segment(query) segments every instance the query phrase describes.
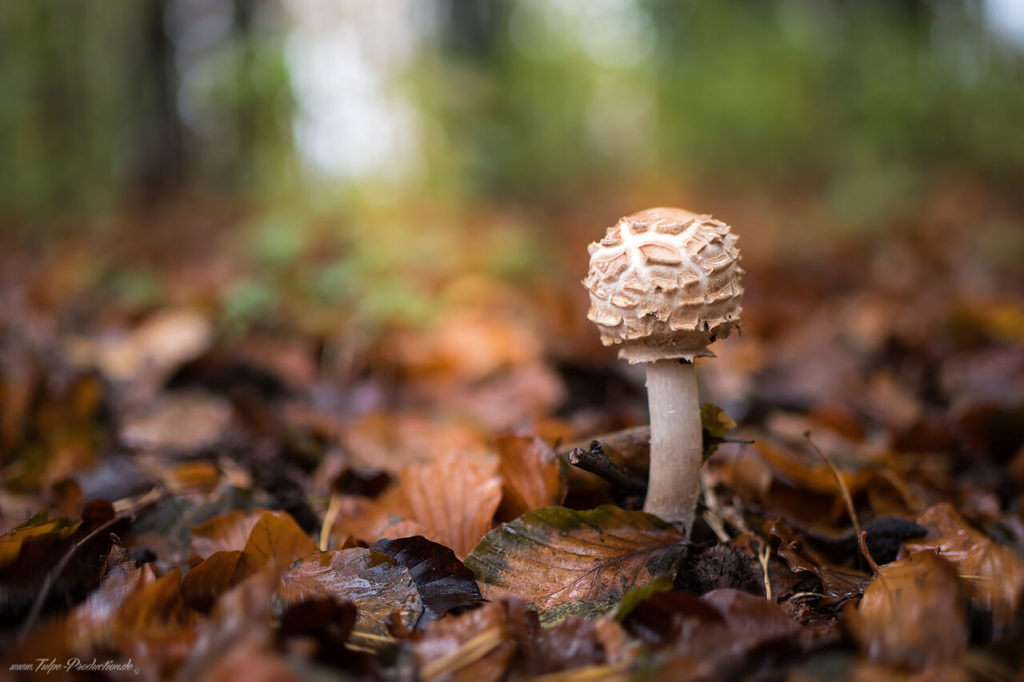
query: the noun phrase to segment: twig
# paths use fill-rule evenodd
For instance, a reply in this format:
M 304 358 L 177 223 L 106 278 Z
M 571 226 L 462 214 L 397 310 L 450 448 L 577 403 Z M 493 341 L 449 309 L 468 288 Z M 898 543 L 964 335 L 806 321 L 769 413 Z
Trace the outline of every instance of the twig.
M 757 557 L 762 569 L 762 574 L 765 591 L 765 598 L 771 602 L 773 599 L 773 592 L 770 580 L 768 560 L 770 555 L 770 546 L 767 542 L 763 542 L 761 550 L 758 553 Z
M 600 441 L 595 440 L 590 443 L 589 449 L 575 448 L 568 453 L 568 462 L 576 467 L 594 474 L 602 478 L 618 488 L 628 492 L 643 493 L 646 489 L 646 481 L 640 476 L 621 467 L 612 461 L 604 451 Z
M 805 431 L 804 436 L 813 448 L 825 462 L 830 469 L 837 483 L 858 538 L 858 544 L 862 554 L 875 573 L 879 573 L 877 564 L 871 555 L 867 547 L 865 538 L 866 534 L 861 528 L 849 490 L 839 470 L 829 456 L 819 448 L 812 439 L 810 431 Z
M 341 511 L 341 497 L 336 493 L 331 495 L 328 508 L 325 514 L 319 538 L 319 547 L 320 551 L 327 551 L 332 529 Z
M 17 642 L 22 642 L 33 628 L 40 615 L 44 604 L 56 580 L 63 572 L 75 554 L 80 548 L 117 523 L 127 518 L 127 515 L 118 515 L 105 522 L 69 548 L 56 565 L 47 573 L 42 586 L 34 601 L 26 620 L 22 624 L 17 637 Z

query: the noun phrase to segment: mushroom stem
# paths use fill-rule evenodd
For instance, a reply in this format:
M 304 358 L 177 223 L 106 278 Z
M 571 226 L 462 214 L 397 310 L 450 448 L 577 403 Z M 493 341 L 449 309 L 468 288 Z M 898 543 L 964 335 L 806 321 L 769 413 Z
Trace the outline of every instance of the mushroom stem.
M 696 376 L 693 362 L 672 359 L 646 363 L 651 432 L 649 485 L 643 511 L 680 526 L 687 535 L 693 523 L 699 491 L 699 471 L 702 464 L 702 435 Z

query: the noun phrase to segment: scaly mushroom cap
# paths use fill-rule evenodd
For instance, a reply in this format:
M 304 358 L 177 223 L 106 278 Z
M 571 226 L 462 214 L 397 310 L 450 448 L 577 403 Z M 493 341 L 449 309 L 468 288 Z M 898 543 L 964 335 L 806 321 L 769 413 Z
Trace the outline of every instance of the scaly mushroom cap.
M 618 354 L 632 364 L 668 359 L 714 355 L 706 349 L 710 343 L 726 336 L 739 325 L 742 295 L 740 257 L 735 245 L 737 238 L 726 224 L 707 215 L 699 215 L 677 208 L 652 208 L 620 219 L 616 225 L 608 228 L 604 239 L 589 245 L 590 269 L 583 283 L 589 290 L 591 303 L 588 318 L 598 326 L 604 346 L 623 344 Z

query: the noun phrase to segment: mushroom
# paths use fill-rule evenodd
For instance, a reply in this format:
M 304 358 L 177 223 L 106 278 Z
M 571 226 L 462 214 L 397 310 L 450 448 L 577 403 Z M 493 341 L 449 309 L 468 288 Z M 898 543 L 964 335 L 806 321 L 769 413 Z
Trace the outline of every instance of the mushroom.
M 592 302 L 587 317 L 598 326 L 604 346 L 619 345 L 619 356 L 632 364 L 645 364 L 650 413 L 651 447 L 649 482 L 643 510 L 679 525 L 688 534 L 693 521 L 699 492 L 699 472 L 702 462 L 702 433 L 694 358 L 715 355 L 706 347 L 739 326 L 742 294 L 740 256 L 735 246 L 737 237 L 724 222 L 676 208 L 653 208 L 621 218 L 616 225 L 608 228 L 603 240 L 589 244 L 590 267 L 585 281 Z

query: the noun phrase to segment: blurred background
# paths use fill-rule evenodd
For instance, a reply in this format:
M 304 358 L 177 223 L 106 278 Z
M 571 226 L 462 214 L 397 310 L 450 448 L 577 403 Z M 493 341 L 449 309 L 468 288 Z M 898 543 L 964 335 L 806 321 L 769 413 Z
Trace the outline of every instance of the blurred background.
M 740 233 L 748 278 L 743 337 L 719 343 L 722 362 L 706 363 L 705 390 L 737 417 L 756 416 L 760 405 L 807 406 L 850 402 L 885 421 L 903 385 L 928 396 L 938 361 L 979 338 L 1019 342 L 1024 326 L 1019 297 L 1024 285 L 1024 5 L 1015 0 L 768 0 L 756 3 L 643 0 L 158 0 L 91 3 L 33 0 L 0 3 L 0 280 L 7 331 L 58 345 L 60 356 L 132 387 L 119 400 L 148 395 L 138 377 L 150 371 L 151 389 L 189 380 L 222 388 L 255 367 L 335 417 L 404 409 L 456 416 L 490 433 L 521 427 L 569 438 L 645 420 L 642 380 L 620 366 L 585 319 L 586 246 L 622 215 L 653 205 L 677 205 L 726 220 Z M 884 354 L 893 375 L 871 389 L 862 370 Z M 1004 377 L 1020 354 L 990 370 Z M 883 407 L 862 404 L 869 388 Z M 946 399 L 964 387 L 954 376 Z

